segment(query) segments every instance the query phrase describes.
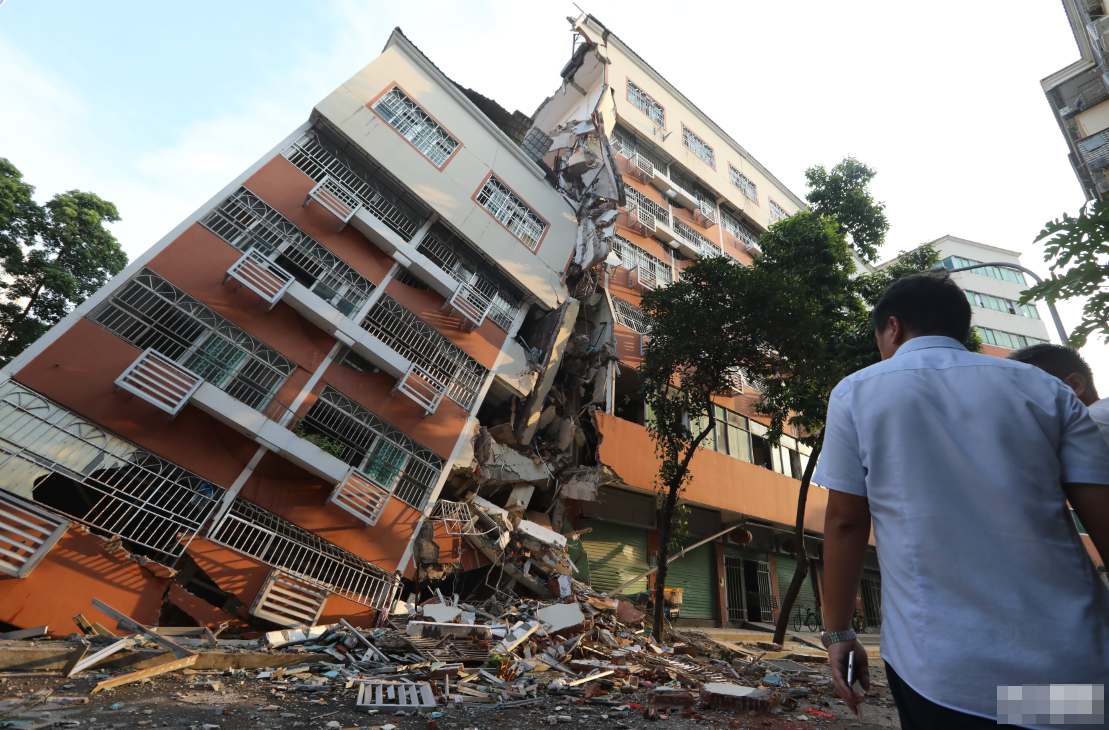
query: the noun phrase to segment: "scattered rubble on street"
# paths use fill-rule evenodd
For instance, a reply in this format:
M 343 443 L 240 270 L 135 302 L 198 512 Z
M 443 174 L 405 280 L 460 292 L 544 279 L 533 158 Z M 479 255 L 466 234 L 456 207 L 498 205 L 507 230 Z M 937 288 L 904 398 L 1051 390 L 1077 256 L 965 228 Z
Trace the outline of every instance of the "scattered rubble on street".
M 834 696 L 825 656 L 810 647 L 770 654 L 751 643 L 726 641 L 701 631 L 667 627 L 664 642 L 650 636 L 650 613 L 630 599 L 605 596 L 567 576 L 561 600 L 537 600 L 499 591 L 482 600 L 440 593 L 418 605 L 410 595 L 377 629 L 355 629 L 349 622 L 268 632 L 255 639 L 220 639 L 222 631 L 175 629 L 168 631 L 142 626 L 100 602 L 74 621 L 79 631 L 62 640 L 25 636 L 0 642 L 0 727 L 33 730 L 49 727 L 103 729 L 172 727 L 208 730 L 243 727 L 370 728 L 528 728 L 577 722 L 617 728 L 645 727 L 656 722 L 726 728 L 898 726 L 880 670 L 875 670 L 874 695 L 859 721 Z M 117 636 L 92 617 L 99 611 L 125 636 Z

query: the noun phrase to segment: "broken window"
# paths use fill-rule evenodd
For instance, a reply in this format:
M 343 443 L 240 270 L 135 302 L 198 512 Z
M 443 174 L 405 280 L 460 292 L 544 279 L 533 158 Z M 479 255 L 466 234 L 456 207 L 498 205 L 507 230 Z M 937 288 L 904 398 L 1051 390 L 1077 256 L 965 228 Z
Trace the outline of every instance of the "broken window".
M 521 200 L 501 181 L 491 173 L 490 176 L 476 197 L 477 202 L 533 252 L 538 246 L 548 224 L 525 203 Z
M 627 98 L 632 104 L 664 129 L 665 127 L 665 110 L 663 106 L 656 101 L 634 83 L 629 80 L 627 82 Z
M 647 425 L 645 400 L 641 390 L 641 382 L 639 374 L 636 370 L 625 365 L 619 368 L 619 372 L 614 379 L 614 393 L 613 404 L 614 416 L 642 425 Z
M 749 199 L 758 204 L 757 185 L 733 166 L 729 164 L 729 171 L 732 184 L 742 192 Z
M 304 417 L 306 431 L 318 433 L 339 441 L 344 446 L 340 458 L 357 469 L 376 484 L 411 506 L 421 508 L 437 481 L 445 462 L 431 450 L 415 441 L 367 409 L 355 403 L 334 388 L 327 386 Z
M 641 334 L 648 334 L 650 330 L 650 321 L 646 314 L 638 307 L 612 294 L 611 298 L 614 306 L 614 317 L 618 323 Z
M 374 284 L 359 274 L 350 266 L 244 187 L 229 197 L 200 222 L 204 226 L 231 245 L 244 252 L 252 248 L 287 271 L 303 285 L 348 316 L 357 312 L 375 288 Z
M 289 573 L 310 583 L 361 604 L 379 610 L 389 605 L 395 588 L 393 576 L 377 566 L 241 498 L 236 498 L 227 513 L 212 529 L 208 539 Z
M 715 169 L 715 160 L 713 148 L 691 130 L 683 124 L 682 127 L 683 144 L 707 164 Z
M 458 141 L 441 126 L 414 101 L 402 92 L 399 87 L 395 86 L 379 98 L 372 107 L 378 114 L 419 151 L 438 167 L 442 168 L 459 145 Z
M 430 215 L 420 200 L 406 191 L 383 169 L 367 157 L 357 146 L 347 142 L 341 142 L 342 136 L 324 129 L 328 124 L 321 118 L 315 128 L 309 130 L 281 153 L 292 163 L 318 183 L 328 176 L 341 183 L 361 201 L 367 211 L 382 221 L 405 240 L 410 241 Z
M 66 410 L 12 380 L 0 385 L 0 483 L 6 491 L 27 498 L 75 521 L 83 523 L 104 537 L 119 535 L 129 549 L 170 566 L 215 509 L 224 492 L 222 488 L 123 439 Z
M 269 405 L 280 387 L 296 368 L 295 364 L 198 301 L 147 269 L 143 269 L 93 312 L 90 319 L 140 349 L 152 348 L 165 357 L 176 362 L 252 408 L 263 410 Z
M 524 297 L 516 286 L 510 282 L 478 254 L 462 238 L 440 223 L 436 223 L 419 243 L 417 249 L 453 278 L 461 283 L 468 284 L 492 302 L 487 316 L 507 332 L 511 327 L 519 311 L 523 305 Z
M 622 236 L 615 234 L 612 239 L 611 244 L 613 250 L 621 260 L 622 265 L 629 270 L 641 266 L 652 272 L 658 281 L 663 284 L 673 283 L 673 274 L 670 264 L 648 252 Z
M 789 213 L 772 199 L 768 199 L 771 211 L 771 219 L 776 222 L 789 217 Z
M 387 295 L 382 295 L 366 315 L 360 326 L 407 359 L 414 362 L 441 382 L 447 385 L 446 395 L 467 410 L 471 408 L 488 370 L 440 333 L 398 302 Z

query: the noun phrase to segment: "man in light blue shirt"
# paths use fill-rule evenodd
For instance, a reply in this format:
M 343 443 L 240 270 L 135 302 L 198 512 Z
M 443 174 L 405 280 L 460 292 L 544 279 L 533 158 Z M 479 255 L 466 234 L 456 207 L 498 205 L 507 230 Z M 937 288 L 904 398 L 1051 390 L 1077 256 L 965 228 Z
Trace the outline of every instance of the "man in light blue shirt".
M 846 687 L 847 655 L 852 654 L 863 687 L 869 687 L 865 650 L 849 630 L 872 521 L 882 577 L 882 655 L 904 730 L 994 726 L 999 686 L 1104 683 L 1109 676 L 1109 590 L 1098 578 L 1065 507 L 1068 499 L 1103 556 L 1109 549 L 1109 447 L 1071 389 L 1049 374 L 1026 364 L 967 352 L 962 343 L 969 332 L 971 312 L 964 294 L 945 274 L 928 273 L 901 279 L 886 291 L 873 312 L 882 362 L 846 377 L 830 399 L 824 445 L 813 481 L 830 489 L 825 527 L 825 638 L 838 693 L 854 709 L 864 697 Z

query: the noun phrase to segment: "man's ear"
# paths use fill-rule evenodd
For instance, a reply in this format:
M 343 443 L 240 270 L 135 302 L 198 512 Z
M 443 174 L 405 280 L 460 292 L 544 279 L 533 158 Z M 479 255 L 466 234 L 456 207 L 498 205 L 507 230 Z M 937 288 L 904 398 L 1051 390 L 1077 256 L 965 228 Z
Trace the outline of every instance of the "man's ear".
M 1085 393 L 1087 384 L 1086 378 L 1081 373 L 1072 373 L 1062 378 L 1063 382 L 1071 388 L 1080 400 Z

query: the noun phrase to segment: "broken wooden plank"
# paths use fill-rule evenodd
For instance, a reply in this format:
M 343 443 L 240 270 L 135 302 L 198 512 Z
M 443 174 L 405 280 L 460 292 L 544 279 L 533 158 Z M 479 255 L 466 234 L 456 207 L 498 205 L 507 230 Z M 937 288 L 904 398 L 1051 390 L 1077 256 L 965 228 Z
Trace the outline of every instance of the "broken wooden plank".
M 590 675 L 567 683 L 568 688 L 574 686 L 608 676 L 614 673 L 614 670 L 607 670 Z
M 0 714 L 0 720 L 20 714 L 40 704 L 48 699 L 53 693 L 53 689 L 44 689 L 26 698 L 19 704 L 1 713 Z
M 86 655 L 90 648 L 89 644 L 82 643 L 77 646 L 69 657 L 66 663 L 62 669 L 62 677 L 70 677 L 78 662 Z
M 33 638 L 39 636 L 46 635 L 48 627 L 45 625 L 38 627 L 18 630 L 2 633 L 0 633 L 0 640 L 13 640 Z
M 94 633 L 93 627 L 87 619 L 80 613 L 72 617 L 73 620 L 83 634 L 87 636 Z
M 140 624 L 124 614 L 109 606 L 98 599 L 94 598 L 91 605 L 117 621 L 121 625 L 129 632 L 144 634 L 160 646 L 173 654 L 180 659 L 193 655 L 194 653 L 175 643 Z
M 117 635 L 112 631 L 98 622 L 94 622 L 92 625 L 93 633 L 99 636 L 115 637 Z
M 82 671 L 98 663 L 109 656 L 123 649 L 131 647 L 136 643 L 134 639 L 127 637 L 116 642 L 86 658 L 81 659 L 65 676 L 69 677 Z
M 112 688 L 154 676 L 191 666 L 199 659 L 198 654 L 192 654 L 182 658 L 177 658 L 172 661 L 152 667 L 101 681 L 90 691 L 93 693 Z

